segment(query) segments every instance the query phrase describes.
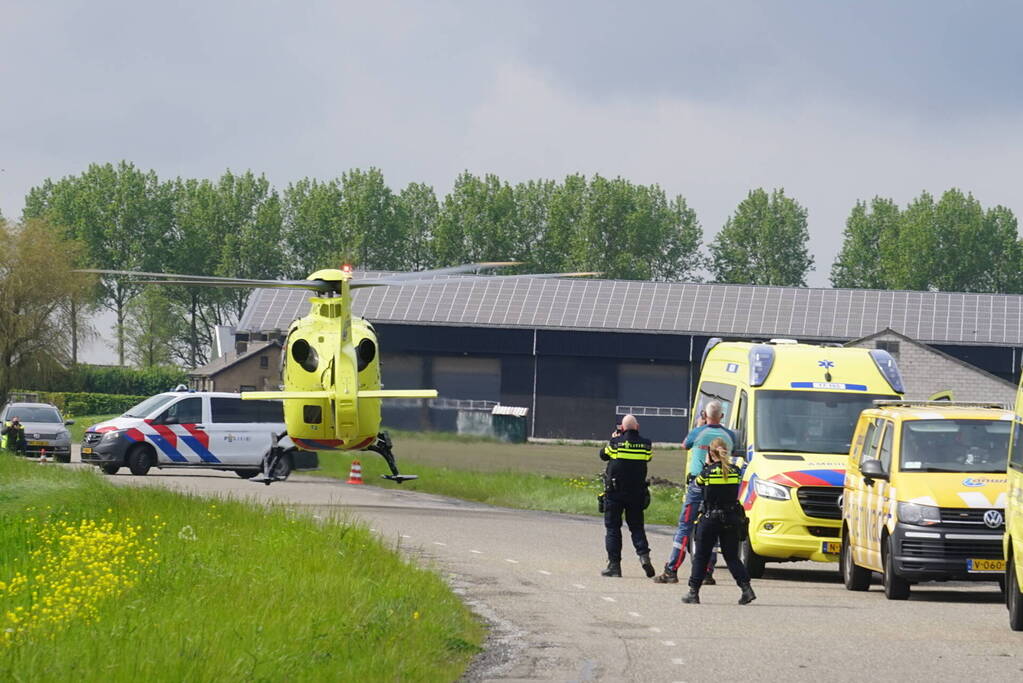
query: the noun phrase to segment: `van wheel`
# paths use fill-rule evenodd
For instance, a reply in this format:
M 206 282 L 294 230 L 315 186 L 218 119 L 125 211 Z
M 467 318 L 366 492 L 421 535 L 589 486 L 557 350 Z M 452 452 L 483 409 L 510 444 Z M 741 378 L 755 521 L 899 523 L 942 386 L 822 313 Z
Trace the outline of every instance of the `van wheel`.
M 134 446 L 128 454 L 126 460 L 131 474 L 138 476 L 142 476 L 146 475 L 153 465 L 153 455 L 151 450 L 145 445 Z
M 752 548 L 751 541 L 748 535 L 741 544 L 739 550 L 739 559 L 744 565 L 751 578 L 759 579 L 762 578 L 765 570 L 765 559 L 757 554 Z
M 1014 631 L 1023 631 L 1023 594 L 1018 580 L 1013 558 L 1006 565 L 1006 598 L 1009 615 L 1010 628 Z
M 100 465 L 99 469 L 104 473 L 108 475 L 115 475 L 120 470 L 121 466 L 114 464 L 103 464 L 105 465 Z
M 886 540 L 884 548 L 884 569 L 883 580 L 884 592 L 887 599 L 892 600 L 905 600 L 909 598 L 910 592 L 910 583 L 896 574 L 894 568 L 894 564 L 892 542 L 890 536 Z
M 840 569 L 844 585 L 848 591 L 865 591 L 869 590 L 871 575 L 870 571 L 855 564 L 853 559 L 853 555 L 849 541 L 849 535 L 847 529 L 843 529 L 842 544 L 840 558 Z

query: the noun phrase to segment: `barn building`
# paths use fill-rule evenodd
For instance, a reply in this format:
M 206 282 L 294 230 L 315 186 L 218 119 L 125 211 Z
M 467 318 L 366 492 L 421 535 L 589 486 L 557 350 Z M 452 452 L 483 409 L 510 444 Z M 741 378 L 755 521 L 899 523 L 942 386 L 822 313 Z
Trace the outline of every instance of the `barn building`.
M 359 289 L 354 296 L 354 311 L 374 323 L 382 349 L 384 384 L 391 388 L 438 388 L 441 400 L 385 403 L 384 422 L 392 427 L 454 429 L 495 404 L 528 408 L 527 431 L 534 438 L 604 438 L 621 413 L 639 414 L 644 432 L 656 440 L 677 441 L 685 430 L 702 352 L 710 337 L 745 340 L 789 338 L 811 343 L 846 344 L 889 349 L 901 362 L 909 397 L 924 397 L 950 390 L 956 400 L 1012 401 L 1023 345 L 1023 296 L 956 293 L 863 290 L 627 281 L 447 276 L 426 284 Z M 300 290 L 255 290 L 233 334 L 235 348 L 222 351 L 246 357 L 249 346 L 282 340 L 292 320 L 308 312 L 307 293 Z M 261 383 L 237 380 L 240 387 Z

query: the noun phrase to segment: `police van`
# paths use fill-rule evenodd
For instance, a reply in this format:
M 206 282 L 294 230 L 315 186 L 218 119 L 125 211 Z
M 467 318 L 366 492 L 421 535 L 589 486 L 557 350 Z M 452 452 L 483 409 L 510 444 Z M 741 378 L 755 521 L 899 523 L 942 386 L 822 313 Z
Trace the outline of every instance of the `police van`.
M 713 337 L 705 349 L 693 415 L 698 416 L 710 401 L 719 400 L 725 411 L 722 423 L 736 432 L 737 446 L 747 461 L 739 496 L 749 519 L 749 531 L 739 553 L 752 578 L 762 577 L 766 563 L 805 560 L 837 562 L 840 545 L 841 511 L 838 502 L 842 489 L 850 445 L 859 414 L 877 399 L 898 399 L 903 392 L 902 380 L 894 359 L 884 350 L 805 344 L 780 338 L 765 343 L 727 342 Z
M 908 599 L 911 585 L 922 581 L 969 580 L 1003 581 L 1005 567 L 1002 543 L 1006 494 L 1005 462 L 1011 427 L 1011 413 L 998 405 L 916 401 L 882 402 L 861 414 L 851 450 L 843 494 L 841 573 L 847 590 L 868 591 L 872 572 L 882 573 L 885 597 L 895 600 Z
M 124 466 L 134 475 L 145 475 L 152 467 L 163 468 L 183 467 L 233 471 L 243 478 L 250 478 L 262 472 L 263 463 L 276 439 L 286 431 L 282 402 L 270 400 L 242 400 L 238 393 L 177 391 L 158 394 L 143 401 L 116 418 L 93 425 L 85 433 L 81 446 L 81 458 L 84 463 L 96 465 L 107 474 L 115 474 Z M 283 435 L 277 444 L 286 450 L 274 472 L 275 477 L 284 478 L 294 469 L 314 469 L 319 465 L 316 453 L 299 451 L 289 437 Z

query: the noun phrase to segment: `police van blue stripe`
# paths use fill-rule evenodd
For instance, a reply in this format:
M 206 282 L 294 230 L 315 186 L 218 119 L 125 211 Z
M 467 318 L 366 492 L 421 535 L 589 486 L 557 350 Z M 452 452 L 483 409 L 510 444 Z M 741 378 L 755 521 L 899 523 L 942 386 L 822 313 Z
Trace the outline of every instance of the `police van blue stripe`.
M 183 436 L 179 435 L 180 440 L 190 447 L 193 451 L 197 453 L 203 462 L 212 463 L 220 463 L 221 461 L 215 456 L 194 436 Z
M 183 463 L 188 462 L 187 458 L 183 455 L 162 436 L 157 434 L 145 434 L 146 438 L 151 441 L 174 462 L 179 462 Z

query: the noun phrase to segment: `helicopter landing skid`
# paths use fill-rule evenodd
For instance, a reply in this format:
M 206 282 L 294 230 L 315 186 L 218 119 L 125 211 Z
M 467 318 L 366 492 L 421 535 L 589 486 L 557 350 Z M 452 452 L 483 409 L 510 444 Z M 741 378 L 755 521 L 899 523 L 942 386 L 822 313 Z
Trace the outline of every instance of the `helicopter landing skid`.
M 280 439 L 287 435 L 286 431 L 278 435 L 272 435 L 273 445 L 263 461 L 263 470 L 257 475 L 249 479 L 249 482 L 262 483 L 268 486 L 275 481 L 282 481 L 286 479 L 287 475 L 281 476 L 279 467 L 283 458 L 285 457 L 285 449 L 278 445 Z
M 380 432 L 376 441 L 365 449 L 380 454 L 385 460 L 391 471 L 390 475 L 381 475 L 381 477 L 399 483 L 406 481 L 418 479 L 418 475 L 401 474 L 398 469 L 392 449 L 393 444 L 387 432 Z

